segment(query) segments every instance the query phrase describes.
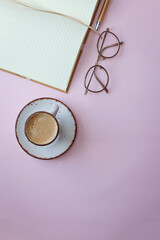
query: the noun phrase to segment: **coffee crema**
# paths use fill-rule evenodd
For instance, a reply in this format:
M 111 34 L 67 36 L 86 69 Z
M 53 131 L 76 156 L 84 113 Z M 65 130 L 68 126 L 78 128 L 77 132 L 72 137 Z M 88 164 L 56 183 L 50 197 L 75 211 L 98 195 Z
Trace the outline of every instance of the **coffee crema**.
M 58 131 L 58 126 L 57 122 L 54 117 L 50 114 L 45 112 L 39 112 L 34 114 L 27 120 L 25 128 L 25 132 L 30 141 L 31 141 L 36 144 L 41 145 L 43 145 L 48 144 L 54 140 L 57 135 Z

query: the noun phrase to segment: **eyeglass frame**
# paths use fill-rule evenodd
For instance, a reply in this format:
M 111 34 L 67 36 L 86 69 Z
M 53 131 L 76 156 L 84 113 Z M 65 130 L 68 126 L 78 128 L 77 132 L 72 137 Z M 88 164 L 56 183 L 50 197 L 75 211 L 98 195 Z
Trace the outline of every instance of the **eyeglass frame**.
M 108 72 L 103 66 L 98 64 L 98 63 L 101 57 L 104 60 L 113 58 L 114 57 L 119 53 L 120 47 L 120 46 L 124 43 L 120 41 L 116 34 L 115 34 L 109 30 L 109 28 L 106 29 L 106 30 L 101 33 L 97 41 L 97 47 L 98 55 L 96 63 L 91 67 L 90 67 L 85 76 L 84 83 L 84 87 L 86 88 L 85 93 L 86 95 L 88 91 L 95 93 L 98 93 L 103 91 L 104 89 L 108 94 L 108 90 L 107 88 L 109 81 L 109 76 Z M 99 79 L 95 73 L 95 71 L 96 67 L 100 67 L 99 68 L 104 70 L 107 76 L 107 83 L 104 85 Z M 109 33 L 111 34 L 117 39 L 118 43 L 113 44 L 109 45 L 104 48 L 103 47 L 103 46 L 107 33 Z M 94 75 L 96 79 L 103 88 L 100 90 L 95 91 L 88 88 L 92 79 L 93 75 Z M 112 47 L 116 47 L 114 46 L 118 46 L 118 48 L 115 54 L 111 56 L 107 57 L 107 56 L 102 55 L 102 52 L 106 49 Z M 93 67 L 94 69 L 89 80 L 88 84 L 86 84 L 87 77 L 89 72 L 90 72 Z M 99 43 L 101 39 L 103 39 L 103 40 L 100 47 L 99 48 Z M 104 38 L 102 38 L 103 33 L 104 34 L 105 34 Z

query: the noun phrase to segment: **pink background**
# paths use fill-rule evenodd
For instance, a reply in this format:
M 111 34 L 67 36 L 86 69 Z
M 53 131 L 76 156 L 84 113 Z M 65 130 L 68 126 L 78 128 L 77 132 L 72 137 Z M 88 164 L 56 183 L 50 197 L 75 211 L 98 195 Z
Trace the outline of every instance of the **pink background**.
M 94 33 L 90 33 L 88 40 L 73 79 L 69 93 L 65 94 L 44 86 L 34 83 L 4 72 L 0 70 L 1 95 L 0 93 L 1 107 L 0 127 L 1 131 L 0 162 L 0 239 L 7 240 L 90 240 L 145 240 L 160 240 L 160 125 L 160 49 L 159 45 L 160 41 L 160 5 L 159 1 L 141 0 L 130 1 L 126 0 L 112 0 L 100 31 L 104 30 L 108 25 L 125 43 L 116 59 L 106 61 L 104 65 L 108 70 L 111 78 L 108 95 L 104 92 L 98 95 L 90 94 L 84 96 L 83 80 L 86 71 L 95 61 L 97 54 L 95 46 L 97 37 Z M 71 108 L 77 120 L 78 130 L 76 141 L 70 150 L 57 160 L 45 161 L 35 159 L 26 154 L 19 146 L 15 137 L 15 122 L 18 114 L 22 107 L 30 101 L 40 97 L 52 97 L 61 100 Z

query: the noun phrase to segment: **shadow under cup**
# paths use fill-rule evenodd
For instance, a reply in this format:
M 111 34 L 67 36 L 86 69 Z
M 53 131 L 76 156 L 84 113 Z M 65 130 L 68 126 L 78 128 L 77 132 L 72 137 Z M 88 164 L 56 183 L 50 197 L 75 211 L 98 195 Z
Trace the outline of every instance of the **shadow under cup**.
M 44 146 L 49 144 L 53 142 L 57 138 L 59 131 L 59 125 L 57 120 L 51 113 L 42 111 L 40 111 L 33 114 L 26 120 L 25 127 L 25 134 L 28 140 L 32 143 L 39 146 Z

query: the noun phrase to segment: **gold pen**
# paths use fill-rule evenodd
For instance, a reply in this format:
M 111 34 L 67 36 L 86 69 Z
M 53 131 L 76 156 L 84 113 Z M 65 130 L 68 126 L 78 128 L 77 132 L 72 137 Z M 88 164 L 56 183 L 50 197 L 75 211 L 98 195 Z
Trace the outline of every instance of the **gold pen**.
M 102 22 L 106 12 L 109 2 L 109 0 L 105 0 L 103 5 L 99 16 L 97 22 L 96 27 L 96 29 L 97 31 L 99 27 Z

